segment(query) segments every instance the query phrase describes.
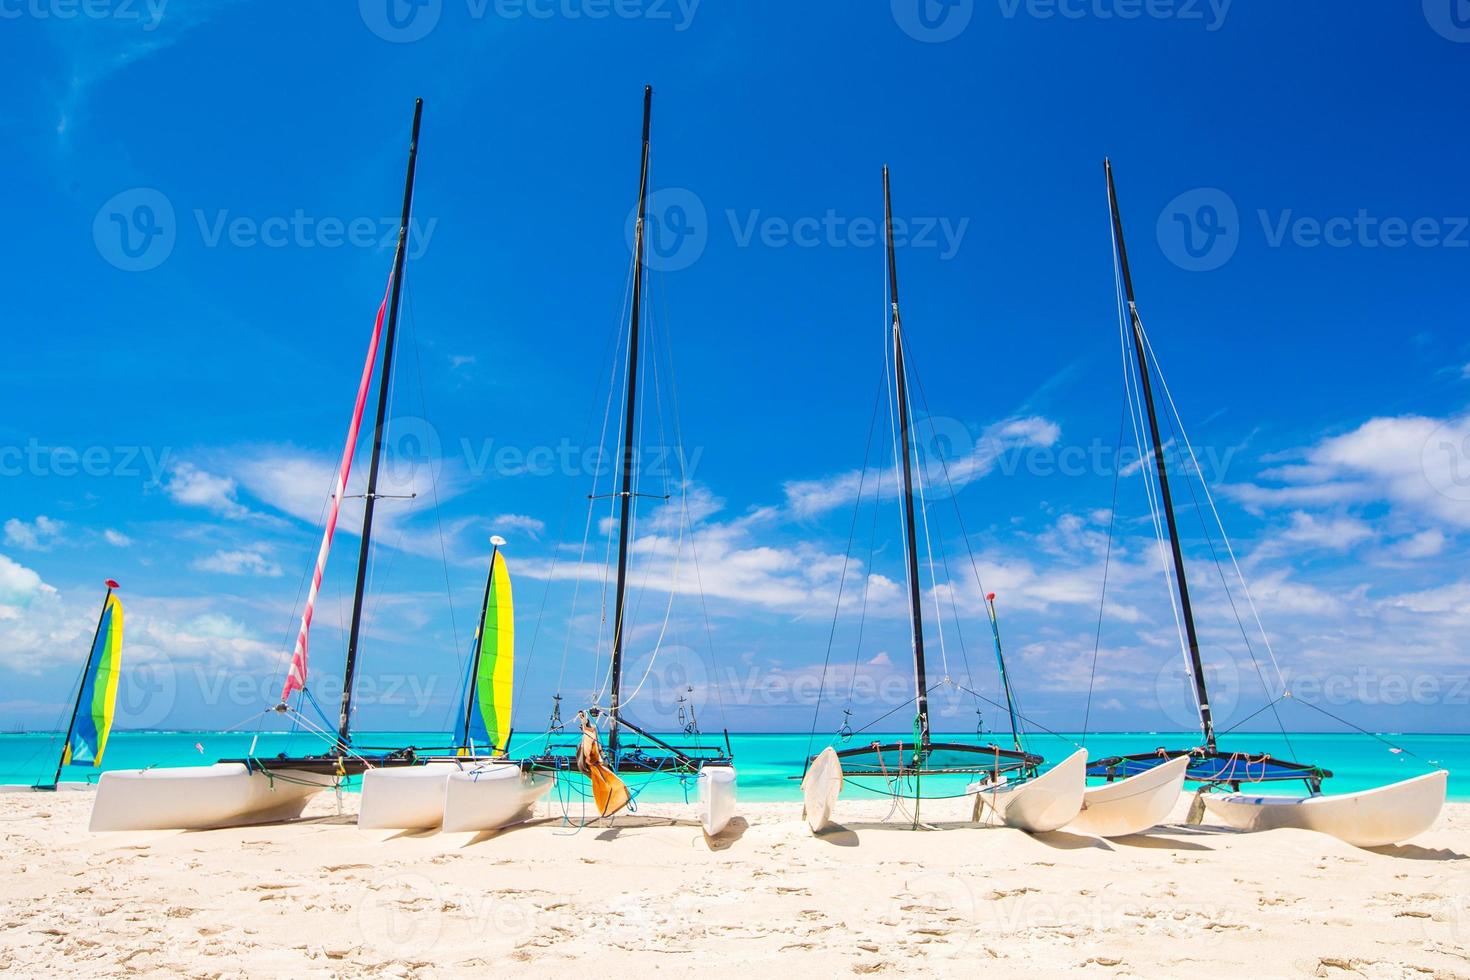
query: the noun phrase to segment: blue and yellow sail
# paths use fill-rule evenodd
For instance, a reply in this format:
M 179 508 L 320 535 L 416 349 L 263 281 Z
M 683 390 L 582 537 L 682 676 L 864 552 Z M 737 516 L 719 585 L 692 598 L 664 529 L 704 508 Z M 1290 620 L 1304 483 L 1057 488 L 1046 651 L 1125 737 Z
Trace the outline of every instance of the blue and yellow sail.
M 116 701 L 121 673 L 121 658 L 124 619 L 122 606 L 117 596 L 109 594 L 104 606 L 88 665 L 79 693 L 74 726 L 62 756 L 62 764 L 100 766 L 114 719 Z
M 462 755 L 470 754 L 472 749 L 498 755 L 505 753 L 510 736 L 514 669 L 514 626 L 511 582 L 504 556 L 497 549 L 492 560 L 480 630 L 476 639 L 476 656 L 472 658 L 460 712 L 461 721 L 458 744 Z

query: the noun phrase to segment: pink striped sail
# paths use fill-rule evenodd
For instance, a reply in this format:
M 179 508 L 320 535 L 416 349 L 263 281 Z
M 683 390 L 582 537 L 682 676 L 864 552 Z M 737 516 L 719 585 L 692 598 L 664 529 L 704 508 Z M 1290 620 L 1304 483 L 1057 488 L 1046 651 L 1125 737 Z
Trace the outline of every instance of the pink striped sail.
M 281 704 L 285 704 L 293 691 L 305 689 L 308 667 L 308 637 L 315 604 L 321 584 L 350 471 L 374 368 L 385 315 L 391 294 L 392 280 L 391 276 L 377 315 L 358 391 L 337 480 L 333 491 L 328 515 L 289 670 L 281 695 Z

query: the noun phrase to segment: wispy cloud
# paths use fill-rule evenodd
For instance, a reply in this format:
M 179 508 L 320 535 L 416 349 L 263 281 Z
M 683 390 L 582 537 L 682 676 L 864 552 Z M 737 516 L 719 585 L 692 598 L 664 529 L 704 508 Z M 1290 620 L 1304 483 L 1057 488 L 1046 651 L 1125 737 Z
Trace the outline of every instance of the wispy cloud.
M 4 534 L 5 542 L 8 546 L 33 551 L 48 551 L 58 540 L 66 525 L 62 522 L 54 520 L 43 515 L 39 515 L 30 523 L 17 518 L 8 519 L 4 525 Z
M 231 519 L 239 520 L 250 516 L 250 510 L 238 502 L 238 484 L 235 479 L 206 471 L 193 463 L 179 462 L 171 470 L 163 489 L 176 503 L 187 506 L 203 508 Z
M 268 558 L 259 550 L 220 550 L 207 557 L 195 560 L 191 566 L 197 570 L 235 576 L 278 577 L 283 573 L 280 566 Z
M 920 445 L 920 475 L 928 486 L 946 486 L 956 491 L 989 474 L 1006 453 L 1019 450 L 1050 447 L 1060 439 L 1060 427 L 1054 422 L 1039 415 L 1006 419 L 986 427 L 979 437 L 972 441 L 967 428 L 953 420 L 928 420 L 915 425 L 915 437 Z M 881 463 L 864 471 L 856 470 L 818 479 L 789 481 L 784 487 L 787 506 L 796 518 L 812 518 L 856 501 L 860 492 L 878 494 L 889 500 L 897 496 L 897 482 Z
M 85 115 L 86 106 L 93 92 L 110 78 L 134 64 L 157 55 L 180 42 L 187 34 L 216 17 L 239 0 L 194 0 L 186 5 L 173 0 L 140 0 L 136 3 L 91 5 L 84 16 L 42 22 L 65 62 L 67 77 L 56 105 L 54 129 L 63 146 L 75 133 L 79 118 Z
M 520 531 L 535 541 L 544 533 L 546 526 L 544 522 L 536 518 L 525 515 L 515 514 L 502 514 L 497 516 L 490 521 L 491 527 L 498 532 L 508 533 Z
M 1462 529 L 1470 526 L 1470 415 L 1439 418 L 1411 415 L 1369 419 L 1350 432 L 1325 439 L 1297 454 L 1297 462 L 1268 471 L 1262 476 L 1279 485 L 1243 484 L 1227 486 L 1224 492 L 1259 514 L 1273 507 L 1331 506 L 1379 502 L 1411 515 L 1430 518 Z

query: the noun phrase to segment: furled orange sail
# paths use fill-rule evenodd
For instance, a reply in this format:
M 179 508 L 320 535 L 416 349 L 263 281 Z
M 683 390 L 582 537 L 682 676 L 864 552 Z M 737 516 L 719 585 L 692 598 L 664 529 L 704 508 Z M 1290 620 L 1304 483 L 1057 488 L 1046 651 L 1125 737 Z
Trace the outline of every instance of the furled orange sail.
M 583 735 L 576 754 L 576 766 L 591 782 L 594 802 L 601 817 L 610 817 L 621 811 L 629 805 L 631 797 L 626 785 L 605 763 L 596 727 L 584 712 L 579 712 L 578 717 Z
M 589 775 L 592 785 L 594 801 L 601 817 L 610 817 L 627 807 L 630 801 L 630 794 L 624 782 L 608 768 L 600 763 L 591 767 Z

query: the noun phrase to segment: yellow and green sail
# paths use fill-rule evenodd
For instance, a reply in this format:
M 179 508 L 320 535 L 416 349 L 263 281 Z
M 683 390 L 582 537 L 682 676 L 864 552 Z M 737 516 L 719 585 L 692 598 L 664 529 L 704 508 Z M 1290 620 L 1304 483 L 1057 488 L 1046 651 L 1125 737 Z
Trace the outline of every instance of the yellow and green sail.
M 82 681 L 73 729 L 63 752 L 62 765 L 83 765 L 100 766 L 114 719 L 116 699 L 121 673 L 121 653 L 123 637 L 123 609 L 116 595 L 109 595 L 104 606 L 87 671 Z
M 510 737 L 514 670 L 514 626 L 511 582 L 504 556 L 497 550 L 493 557 L 480 629 L 476 639 L 476 656 L 472 658 L 464 698 L 461 704 L 459 742 L 462 754 L 488 751 L 492 754 L 504 754 Z

